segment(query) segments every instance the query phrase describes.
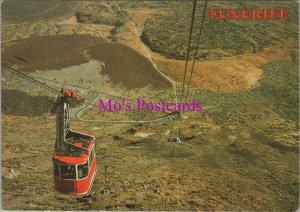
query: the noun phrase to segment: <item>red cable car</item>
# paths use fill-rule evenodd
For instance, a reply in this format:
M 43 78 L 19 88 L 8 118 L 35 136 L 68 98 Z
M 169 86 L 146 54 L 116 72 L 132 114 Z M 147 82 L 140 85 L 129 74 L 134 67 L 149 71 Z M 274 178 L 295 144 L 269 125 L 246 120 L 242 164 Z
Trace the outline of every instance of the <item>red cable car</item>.
M 96 166 L 95 141 L 96 140 L 95 136 L 90 135 L 73 131 L 69 128 L 70 124 L 69 109 L 69 99 L 79 99 L 79 95 L 72 90 L 66 90 L 62 89 L 62 96 L 57 99 L 53 110 L 56 111 L 56 125 L 57 131 L 55 147 L 52 158 L 53 162 L 54 178 L 54 187 L 56 191 L 67 194 L 78 195 L 86 195 L 90 192 L 95 176 L 97 167 Z

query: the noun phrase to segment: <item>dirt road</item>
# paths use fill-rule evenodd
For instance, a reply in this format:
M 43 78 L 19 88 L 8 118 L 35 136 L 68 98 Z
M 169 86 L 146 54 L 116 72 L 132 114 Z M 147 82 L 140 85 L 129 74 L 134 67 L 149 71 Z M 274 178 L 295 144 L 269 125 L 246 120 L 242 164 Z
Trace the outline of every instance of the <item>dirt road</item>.
M 149 60 L 152 64 L 155 69 L 160 75 L 171 83 L 173 87 L 174 93 L 174 98 L 176 102 L 178 102 L 176 82 L 166 75 L 158 68 L 156 64 L 153 60 L 151 55 L 150 50 L 141 40 L 140 37 L 143 29 L 139 28 L 126 14 L 122 12 L 121 8 L 120 8 L 118 3 L 116 4 L 117 6 L 119 11 L 129 22 L 132 27 L 132 29 L 134 32 L 136 39 L 140 40 L 139 41 L 138 44 L 143 48 Z

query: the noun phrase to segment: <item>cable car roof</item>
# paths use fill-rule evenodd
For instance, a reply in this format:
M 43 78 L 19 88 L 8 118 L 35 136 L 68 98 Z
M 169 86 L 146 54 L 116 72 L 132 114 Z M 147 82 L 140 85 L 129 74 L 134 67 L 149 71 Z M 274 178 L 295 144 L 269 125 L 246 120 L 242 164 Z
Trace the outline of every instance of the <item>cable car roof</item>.
M 76 165 L 86 163 L 93 147 L 95 139 L 93 139 L 87 144 L 89 145 L 85 147 L 86 151 L 82 150 L 83 151 L 78 151 L 60 150 L 54 150 L 53 159 L 60 163 L 62 163 L 72 165 Z M 77 141 L 73 144 L 80 147 L 81 147 L 82 144 L 81 143 L 83 142 Z

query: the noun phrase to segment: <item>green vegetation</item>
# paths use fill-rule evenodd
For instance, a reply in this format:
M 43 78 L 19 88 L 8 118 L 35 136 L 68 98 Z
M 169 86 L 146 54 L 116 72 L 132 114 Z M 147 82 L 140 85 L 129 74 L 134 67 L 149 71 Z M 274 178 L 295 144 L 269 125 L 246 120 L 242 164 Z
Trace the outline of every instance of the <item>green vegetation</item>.
M 14 22 L 39 21 L 46 21 L 55 18 L 57 18 L 71 11 L 71 7 L 76 3 L 73 1 L 63 1 L 47 0 L 43 1 L 29 0 L 24 1 L 16 0 L 7 0 L 2 3 L 1 7 L 2 11 L 2 21 Z
M 299 92 L 298 88 L 299 82 L 298 63 L 294 63 L 286 59 L 272 62 L 263 65 L 264 72 L 264 76 L 261 81 L 261 85 L 260 89 L 263 96 L 267 99 L 270 104 L 274 109 L 276 111 L 284 117 L 289 119 L 293 119 L 298 120 L 299 114 Z
M 210 60 L 240 54 L 247 52 L 251 52 L 255 53 L 272 44 L 283 40 L 290 37 L 298 38 L 298 4 L 294 2 L 273 2 L 271 7 L 287 7 L 289 12 L 289 21 L 283 21 L 278 20 L 270 21 L 229 21 L 209 20 L 207 12 L 204 27 L 204 32 L 201 40 L 200 51 L 196 59 Z M 141 37 L 144 43 L 148 45 L 153 51 L 158 52 L 164 55 L 168 58 L 181 59 L 185 59 L 186 51 L 186 47 L 188 43 L 188 35 L 190 26 L 192 5 L 191 2 L 169 2 L 167 8 L 162 2 L 156 4 L 152 3 L 152 7 L 160 5 L 164 12 L 148 20 L 145 24 L 145 28 Z M 213 1 L 208 3 L 208 8 L 223 8 L 229 7 L 234 8 L 261 8 L 267 5 L 264 1 L 260 3 L 248 1 L 244 2 L 240 1 L 235 3 L 222 1 L 222 7 L 218 3 Z M 193 32 L 192 52 L 195 51 L 197 37 L 202 17 L 203 4 L 199 3 L 196 16 L 194 34 Z

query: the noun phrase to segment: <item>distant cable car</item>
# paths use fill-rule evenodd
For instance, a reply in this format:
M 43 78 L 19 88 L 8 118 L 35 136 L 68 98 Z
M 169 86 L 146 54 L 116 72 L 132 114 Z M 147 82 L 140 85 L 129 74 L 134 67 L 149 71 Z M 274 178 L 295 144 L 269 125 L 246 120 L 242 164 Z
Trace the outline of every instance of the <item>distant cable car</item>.
M 62 96 L 58 97 L 53 110 L 56 112 L 56 134 L 57 132 L 55 147 L 52 158 L 53 162 L 54 178 L 54 187 L 56 191 L 67 194 L 78 195 L 86 195 L 90 192 L 96 173 L 96 165 L 95 142 L 95 136 L 90 135 L 73 131 L 70 129 L 69 104 L 69 99 L 79 99 L 79 95 L 73 90 L 61 90 Z

